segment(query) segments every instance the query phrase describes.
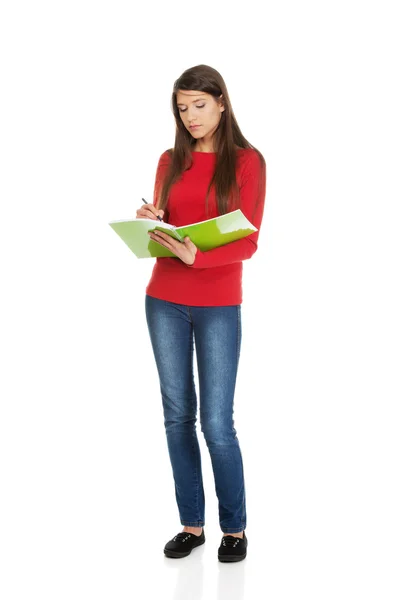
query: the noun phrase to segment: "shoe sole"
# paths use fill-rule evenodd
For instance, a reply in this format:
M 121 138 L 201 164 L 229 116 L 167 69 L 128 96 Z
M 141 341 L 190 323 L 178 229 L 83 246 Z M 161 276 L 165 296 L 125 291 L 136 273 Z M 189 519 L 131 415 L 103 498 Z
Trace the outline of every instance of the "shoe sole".
M 243 560 L 247 555 L 247 550 L 245 554 L 240 556 L 230 555 L 223 555 L 225 556 L 218 555 L 218 557 L 219 561 L 224 562 L 235 562 Z
M 192 549 L 185 553 L 173 551 L 174 550 L 168 550 L 164 549 L 164 552 L 165 556 L 172 558 L 182 558 L 187 556 L 190 555 L 193 550 L 198 547 L 205 543 L 205 539 L 192 547 Z

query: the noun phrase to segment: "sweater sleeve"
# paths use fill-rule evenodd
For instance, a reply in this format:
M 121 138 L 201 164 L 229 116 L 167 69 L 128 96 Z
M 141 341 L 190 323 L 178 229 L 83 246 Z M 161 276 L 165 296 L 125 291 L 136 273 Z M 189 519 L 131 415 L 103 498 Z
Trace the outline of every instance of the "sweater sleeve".
M 264 211 L 265 198 L 266 192 L 266 165 L 261 163 L 258 153 L 254 151 L 246 162 L 243 168 L 242 178 L 240 188 L 240 209 L 247 218 L 258 230 L 244 238 L 204 252 L 197 249 L 194 263 L 186 266 L 192 268 L 200 268 L 217 267 L 242 261 L 251 258 L 257 249 L 257 244 Z
M 162 153 L 160 157 L 157 165 L 154 185 L 153 198 L 153 204 L 157 209 L 158 202 L 161 192 L 162 186 L 169 164 L 170 160 L 169 155 L 167 150 Z M 167 223 L 169 222 L 169 214 L 167 209 L 165 209 L 164 214 L 163 221 Z

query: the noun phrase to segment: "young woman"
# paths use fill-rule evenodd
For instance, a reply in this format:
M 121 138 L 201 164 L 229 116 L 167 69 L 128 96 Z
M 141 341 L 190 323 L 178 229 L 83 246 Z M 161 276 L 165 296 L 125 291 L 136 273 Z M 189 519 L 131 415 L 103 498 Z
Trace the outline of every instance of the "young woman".
M 200 393 L 200 423 L 211 458 L 219 509 L 219 522 L 223 535 L 218 552 L 219 561 L 241 561 L 247 554 L 245 485 L 242 458 L 233 418 L 234 395 L 241 343 L 242 261 L 250 258 L 255 252 L 264 210 L 266 187 L 266 164 L 262 154 L 244 138 L 235 119 L 224 80 L 216 70 L 206 65 L 198 65 L 185 71 L 173 85 L 172 106 L 176 124 L 175 146 L 161 154 L 157 165 L 153 203 L 139 208 L 135 217 L 156 219 L 158 214 L 166 222 L 179 226 L 212 218 L 239 208 L 258 230 L 245 238 L 205 252 L 200 251 L 187 236 L 182 243 L 161 232 L 149 233 L 149 237 L 172 251 L 176 257 L 157 258 L 145 293 L 145 309 L 148 328 L 159 377 L 168 449 L 174 478 L 176 499 L 183 529 L 166 544 L 164 551 L 166 556 L 178 558 L 189 555 L 192 549 L 204 543 L 205 504 L 199 444 L 196 432 L 197 400 L 193 371 L 193 352 L 195 343 Z

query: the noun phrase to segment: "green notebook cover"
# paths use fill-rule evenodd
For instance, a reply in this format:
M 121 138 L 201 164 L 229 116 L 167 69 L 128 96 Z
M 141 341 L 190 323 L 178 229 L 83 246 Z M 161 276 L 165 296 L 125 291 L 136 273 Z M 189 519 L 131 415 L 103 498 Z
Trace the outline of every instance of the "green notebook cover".
M 163 231 L 181 242 L 185 236 L 189 236 L 192 242 L 202 251 L 207 251 L 243 238 L 258 230 L 247 218 L 240 209 L 233 211 L 217 217 L 200 222 L 178 227 L 152 219 L 131 219 L 112 221 L 108 223 L 112 228 L 138 258 L 163 257 L 177 257 L 169 249 L 150 239 L 147 232 L 156 229 Z

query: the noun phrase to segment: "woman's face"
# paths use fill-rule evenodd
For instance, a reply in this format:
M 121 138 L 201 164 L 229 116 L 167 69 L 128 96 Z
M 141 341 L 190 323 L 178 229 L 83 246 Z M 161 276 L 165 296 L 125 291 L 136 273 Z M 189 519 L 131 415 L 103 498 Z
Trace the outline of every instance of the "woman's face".
M 176 99 L 179 112 L 182 121 L 187 129 L 195 139 L 206 138 L 210 140 L 214 132 L 218 127 L 224 108 L 221 101 L 217 102 L 212 95 L 201 91 L 191 90 L 178 90 Z M 192 129 L 192 125 L 199 126 Z

